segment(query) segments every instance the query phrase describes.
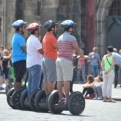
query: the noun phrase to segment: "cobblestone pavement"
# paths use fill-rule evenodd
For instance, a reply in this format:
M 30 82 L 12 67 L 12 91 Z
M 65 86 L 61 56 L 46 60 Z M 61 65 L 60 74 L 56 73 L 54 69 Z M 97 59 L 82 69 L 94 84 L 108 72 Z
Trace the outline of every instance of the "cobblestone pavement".
M 69 111 L 63 111 L 62 114 L 58 115 L 56 115 L 49 113 L 40 113 L 30 111 L 16 110 L 13 109 L 8 106 L 6 99 L 6 95 L 2 94 L 0 94 L 0 121 L 59 121 L 57 120 L 62 121 L 121 121 L 121 102 L 113 103 L 104 102 L 100 101 L 92 100 L 86 100 L 86 106 L 84 111 L 81 115 L 77 116 L 75 116 L 71 115 Z

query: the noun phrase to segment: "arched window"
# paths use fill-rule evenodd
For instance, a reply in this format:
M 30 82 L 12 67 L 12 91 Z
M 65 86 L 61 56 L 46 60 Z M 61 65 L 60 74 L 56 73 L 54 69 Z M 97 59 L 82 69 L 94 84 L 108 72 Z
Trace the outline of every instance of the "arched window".
M 121 15 L 121 0 L 113 0 L 112 4 L 110 8 L 109 16 L 117 16 Z

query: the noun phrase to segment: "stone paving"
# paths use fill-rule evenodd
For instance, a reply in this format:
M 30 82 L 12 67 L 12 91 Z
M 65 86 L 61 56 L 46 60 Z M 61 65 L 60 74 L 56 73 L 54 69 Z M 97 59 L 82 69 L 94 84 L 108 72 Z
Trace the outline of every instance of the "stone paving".
M 62 121 L 121 121 L 121 103 L 120 101 L 116 103 L 111 103 L 99 101 L 93 100 L 86 100 L 86 106 L 84 111 L 81 115 L 77 116 L 75 116 L 71 115 L 69 111 L 63 111 L 60 115 L 56 115 L 49 113 L 44 113 L 28 111 L 19 110 L 15 110 L 9 107 L 6 101 L 6 95 L 1 94 L 0 97 L 0 121 L 59 121 L 57 120 Z
M 8 106 L 6 99 L 6 95 L 4 94 L 0 94 L 0 121 L 59 121 L 57 120 L 62 121 L 121 121 L 121 101 L 118 101 L 115 103 L 104 102 L 96 100 L 86 100 L 86 106 L 84 111 L 81 115 L 77 116 L 73 116 L 69 111 L 63 111 L 60 115 L 56 115 L 49 113 L 44 113 L 28 111 L 19 110 L 15 110 Z M 121 88 L 119 87 L 115 89 L 113 87 L 113 95 L 114 95 L 120 98 L 121 96 Z M 74 84 L 74 90 L 81 91 L 82 89 L 82 85 L 80 84 Z

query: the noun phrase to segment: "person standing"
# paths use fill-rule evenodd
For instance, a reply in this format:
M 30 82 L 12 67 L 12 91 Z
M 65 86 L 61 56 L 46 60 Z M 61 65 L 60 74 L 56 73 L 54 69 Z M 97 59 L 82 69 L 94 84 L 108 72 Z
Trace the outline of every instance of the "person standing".
M 49 21 L 45 22 L 43 26 L 47 31 L 44 37 L 43 38 L 42 42 L 44 54 L 43 60 L 42 61 L 43 73 L 44 79 L 43 77 L 44 85 L 44 89 L 47 96 L 50 92 L 52 92 L 54 88 L 54 82 L 58 81 L 57 80 L 56 71 L 56 66 L 55 62 L 57 58 L 57 41 L 54 35 L 56 32 L 56 24 L 57 24 L 56 22 L 52 20 L 47 20 Z
M 112 52 L 113 56 L 115 56 L 116 59 L 115 64 L 115 75 L 114 84 L 114 88 L 116 88 L 118 83 L 118 75 L 119 67 L 121 64 L 121 56 L 117 53 L 117 49 L 115 48 L 113 48 L 113 54 Z
M 114 72 L 115 58 L 112 53 L 113 51 L 113 47 L 112 46 L 108 46 L 107 50 L 107 54 L 103 56 L 103 57 L 101 65 L 103 72 L 103 83 L 104 81 L 102 90 L 103 94 L 103 102 L 107 102 L 107 101 L 111 102 L 115 102 L 112 98 L 112 86 L 114 81 L 115 73 Z M 109 99 L 108 101 L 106 97 L 106 95 Z
M 14 88 L 16 89 L 21 87 L 22 85 L 22 79 L 26 71 L 26 44 L 25 40 L 23 36 L 25 28 L 25 24 L 28 23 L 22 20 L 18 20 L 16 21 L 12 24 L 12 25 L 15 30 L 15 34 L 13 35 L 12 42 L 12 61 L 15 73 L 15 77 L 16 79 L 14 83 Z
M 89 58 L 88 59 L 90 60 L 90 64 L 91 74 L 95 77 L 97 77 L 99 73 L 99 69 L 101 61 L 100 58 L 99 54 L 97 52 L 98 48 L 96 47 L 94 47 L 93 50 L 93 52 L 89 53 L 89 57 L 88 55 Z
M 9 56 L 9 52 L 6 48 L 5 50 L 4 48 L 3 53 L 2 65 L 3 67 L 3 74 L 5 77 L 5 82 L 7 87 L 8 83 L 8 75 L 9 73 L 8 74 L 9 70 L 9 66 L 8 68 L 10 60 L 11 59 L 7 59 L 3 57 L 5 56 Z
M 32 92 L 39 88 L 39 85 L 41 77 L 41 72 L 42 58 L 43 52 L 42 45 L 39 40 L 38 38 L 40 33 L 39 27 L 41 26 L 37 23 L 32 23 L 26 28 L 29 32 L 30 31 L 31 34 L 27 40 L 27 63 L 28 79 L 28 98 Z
M 57 103 L 61 103 L 63 104 L 67 103 L 67 100 L 69 96 L 70 86 L 70 82 L 72 81 L 73 75 L 73 62 L 72 64 L 73 56 L 73 50 L 75 49 L 78 54 L 79 55 L 84 58 L 84 56 L 79 47 L 78 46 L 76 38 L 72 35 L 73 31 L 73 26 L 76 24 L 71 20 L 66 20 L 61 23 L 62 28 L 64 28 L 64 32 L 58 39 L 58 57 L 56 61 L 57 80 L 57 88 L 59 96 L 59 102 Z M 64 81 L 64 86 L 65 98 L 63 98 L 62 87 Z
M 121 62 L 119 65 L 119 82 L 121 88 Z M 121 56 L 121 48 L 119 51 L 119 55 Z

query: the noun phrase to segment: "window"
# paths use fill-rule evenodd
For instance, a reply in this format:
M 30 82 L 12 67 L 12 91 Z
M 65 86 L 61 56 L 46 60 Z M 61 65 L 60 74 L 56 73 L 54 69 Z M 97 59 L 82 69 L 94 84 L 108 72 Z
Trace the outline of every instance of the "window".
M 109 16 L 116 16 L 121 15 L 121 0 L 113 0 L 112 4 L 110 8 Z

